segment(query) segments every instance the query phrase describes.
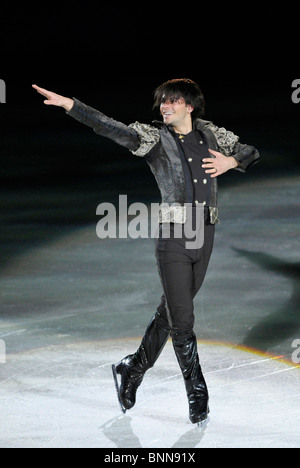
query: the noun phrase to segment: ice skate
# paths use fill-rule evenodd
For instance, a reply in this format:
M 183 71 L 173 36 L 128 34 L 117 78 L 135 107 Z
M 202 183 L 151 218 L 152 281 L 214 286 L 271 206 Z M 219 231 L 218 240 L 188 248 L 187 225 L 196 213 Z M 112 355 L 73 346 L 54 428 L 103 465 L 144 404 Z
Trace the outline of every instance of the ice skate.
M 116 366 L 113 363 L 112 367 L 112 371 L 115 384 L 115 386 L 119 403 L 122 411 L 125 415 L 126 412 L 126 409 L 123 404 L 121 398 L 120 389 L 117 374 Z
M 136 393 L 143 380 L 146 371 L 153 367 L 168 339 L 170 331 L 167 325 L 163 324 L 157 312 L 150 322 L 143 338 L 140 346 L 135 354 L 127 356 L 116 365 L 112 365 L 112 370 L 114 379 L 119 402 L 123 413 L 133 408 L 136 402 Z M 118 376 L 121 379 L 119 384 Z
M 210 420 L 209 415 L 208 417 L 208 413 L 206 417 L 206 418 L 201 421 L 197 422 L 197 426 L 202 429 L 205 429 L 207 426 Z M 209 414 L 209 411 L 208 412 Z
M 209 398 L 207 386 L 200 366 L 197 348 L 197 342 L 195 334 L 192 332 L 186 335 L 173 335 L 173 347 L 184 378 L 189 406 L 189 415 L 190 421 L 194 424 L 202 425 L 208 419 L 209 409 Z
M 113 375 L 117 392 L 119 402 L 123 413 L 131 409 L 135 405 L 136 401 L 136 394 L 138 387 L 141 385 L 146 369 L 147 368 L 141 369 L 138 364 L 136 355 L 128 356 L 116 365 L 112 366 Z M 118 376 L 120 376 L 121 383 L 119 385 Z

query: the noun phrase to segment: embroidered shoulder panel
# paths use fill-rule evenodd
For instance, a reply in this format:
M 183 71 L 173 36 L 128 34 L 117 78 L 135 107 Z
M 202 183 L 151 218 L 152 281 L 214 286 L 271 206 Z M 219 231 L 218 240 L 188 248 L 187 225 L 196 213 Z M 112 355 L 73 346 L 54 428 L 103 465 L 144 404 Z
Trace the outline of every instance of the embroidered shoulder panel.
M 220 128 L 215 125 L 211 122 L 210 121 L 206 127 L 207 128 L 209 128 L 213 133 L 217 141 L 218 145 L 225 155 L 228 156 L 232 155 L 234 147 L 239 140 L 239 137 L 232 132 L 227 130 L 223 127 Z
M 138 156 L 143 157 L 157 144 L 160 139 L 160 134 L 158 129 L 150 125 L 137 122 L 129 125 L 129 127 L 135 130 L 138 135 L 140 142 L 139 148 L 135 151 L 131 151 L 134 155 Z

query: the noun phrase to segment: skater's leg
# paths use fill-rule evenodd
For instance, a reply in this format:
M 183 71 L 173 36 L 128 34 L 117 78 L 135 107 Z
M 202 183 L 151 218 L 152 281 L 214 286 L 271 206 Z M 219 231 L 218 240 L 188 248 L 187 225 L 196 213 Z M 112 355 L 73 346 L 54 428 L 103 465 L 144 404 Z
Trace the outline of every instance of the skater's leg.
M 191 422 L 195 424 L 200 423 L 206 420 L 208 416 L 209 410 L 208 404 L 209 398 L 207 386 L 200 366 L 197 348 L 197 342 L 195 334 L 192 332 L 184 334 L 173 334 L 172 338 L 174 350 L 183 376 L 187 394 L 189 406 L 189 414 Z
M 204 280 L 212 250 L 214 234 L 214 227 L 207 222 L 205 228 L 204 246 L 200 249 L 194 250 L 186 250 L 184 240 L 172 240 L 168 242 L 158 240 L 156 256 L 164 292 L 164 306 L 160 310 L 165 313 L 171 328 L 171 332 L 175 353 L 183 375 L 187 393 L 190 411 L 190 418 L 193 423 L 199 423 L 207 418 L 208 410 L 208 390 L 201 370 L 197 348 L 197 341 L 193 330 L 195 318 L 193 301 Z
M 170 328 L 160 317 L 158 311 L 150 322 L 146 330 L 145 334 L 139 347 L 135 354 L 126 357 L 116 365 L 112 366 L 116 386 L 119 400 L 123 412 L 130 409 L 135 405 L 136 399 L 136 393 L 138 388 L 141 384 L 145 373 L 149 369 L 154 366 L 170 335 Z M 120 377 L 121 383 L 118 382 L 118 375 Z

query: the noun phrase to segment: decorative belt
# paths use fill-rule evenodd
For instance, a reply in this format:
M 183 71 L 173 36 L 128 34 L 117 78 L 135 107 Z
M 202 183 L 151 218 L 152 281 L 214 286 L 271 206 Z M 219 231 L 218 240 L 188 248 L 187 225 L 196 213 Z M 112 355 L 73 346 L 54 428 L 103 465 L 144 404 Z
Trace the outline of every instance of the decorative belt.
M 173 223 L 184 224 L 187 219 L 187 208 L 191 204 L 183 205 L 162 203 L 160 206 L 159 217 L 159 223 Z M 209 207 L 210 219 L 210 224 L 219 224 L 218 211 L 218 207 Z

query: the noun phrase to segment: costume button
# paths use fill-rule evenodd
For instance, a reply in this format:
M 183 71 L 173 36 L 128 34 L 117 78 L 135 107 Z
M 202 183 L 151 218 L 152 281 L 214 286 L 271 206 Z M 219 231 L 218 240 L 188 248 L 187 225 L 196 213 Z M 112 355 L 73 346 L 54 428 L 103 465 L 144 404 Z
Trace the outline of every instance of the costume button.
M 205 201 L 202 203 L 204 207 L 206 205 L 206 201 Z
M 203 184 L 207 184 L 208 180 L 207 182 L 207 179 L 204 179 L 203 182 Z
M 196 183 L 199 181 L 196 179 L 194 179 L 193 182 Z
M 194 160 L 191 158 L 189 158 L 188 161 L 191 162 Z
M 195 203 L 196 205 L 200 203 L 199 202 L 198 200 L 195 200 Z
M 199 144 L 202 145 L 203 143 L 202 139 L 201 141 L 200 139 Z

